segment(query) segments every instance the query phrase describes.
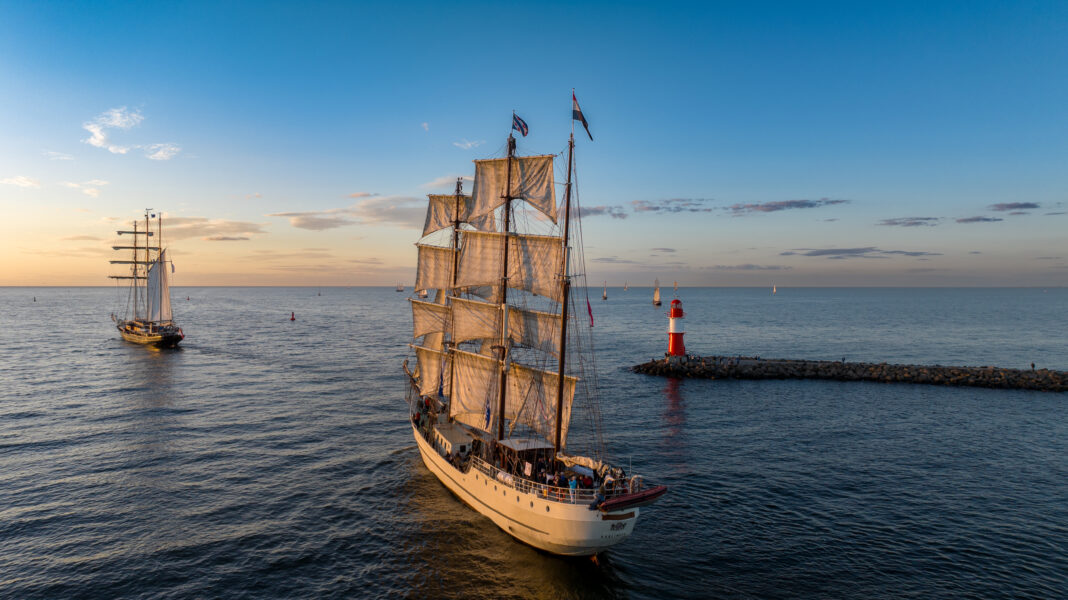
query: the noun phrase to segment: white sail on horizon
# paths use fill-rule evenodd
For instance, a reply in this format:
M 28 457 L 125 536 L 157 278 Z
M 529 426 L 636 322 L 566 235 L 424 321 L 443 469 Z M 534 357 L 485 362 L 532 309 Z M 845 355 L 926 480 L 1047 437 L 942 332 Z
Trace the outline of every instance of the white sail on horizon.
M 150 266 L 147 277 L 147 284 L 145 289 L 147 305 L 146 320 L 154 322 L 166 322 L 172 320 L 172 314 L 169 287 L 169 276 L 167 268 L 166 250 L 163 250 L 157 259 Z

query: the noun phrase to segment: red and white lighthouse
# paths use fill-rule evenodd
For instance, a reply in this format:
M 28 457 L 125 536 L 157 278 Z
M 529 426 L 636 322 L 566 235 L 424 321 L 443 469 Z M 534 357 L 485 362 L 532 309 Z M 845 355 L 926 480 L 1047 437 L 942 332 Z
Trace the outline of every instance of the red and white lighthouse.
M 683 338 L 684 334 L 684 328 L 681 321 L 684 315 L 681 301 L 676 298 L 670 304 L 669 315 L 669 339 L 668 356 L 685 356 L 686 354 Z

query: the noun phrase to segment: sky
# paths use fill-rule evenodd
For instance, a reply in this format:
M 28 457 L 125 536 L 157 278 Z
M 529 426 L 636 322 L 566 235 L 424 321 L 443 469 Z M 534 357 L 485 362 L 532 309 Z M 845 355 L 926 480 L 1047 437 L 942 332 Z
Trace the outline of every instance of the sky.
M 391 285 L 412 282 L 426 194 L 452 192 L 456 177 L 473 175 L 473 159 L 503 156 L 513 110 L 529 124 L 529 136 L 519 138 L 520 154 L 566 153 L 573 88 L 595 139 L 576 133 L 576 180 L 589 282 L 648 287 L 654 278 L 690 286 L 1065 286 L 1068 278 L 1068 2 L 1046 2 L 466 2 L 448 3 L 266 2 L 0 2 L 0 285 L 111 285 L 114 233 L 150 208 L 162 212 L 177 285 Z M 566 160 L 559 160 L 556 177 L 562 184 Z

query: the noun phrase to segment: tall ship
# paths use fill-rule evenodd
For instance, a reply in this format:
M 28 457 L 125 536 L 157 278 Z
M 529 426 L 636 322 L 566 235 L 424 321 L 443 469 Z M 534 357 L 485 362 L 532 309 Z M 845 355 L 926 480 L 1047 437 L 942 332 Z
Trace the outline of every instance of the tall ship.
M 662 302 L 661 301 L 660 287 L 659 280 L 655 278 L 654 285 L 654 291 L 652 303 L 655 306 L 661 306 Z
M 112 246 L 115 251 L 131 251 L 130 260 L 110 260 L 111 264 L 131 265 L 129 275 L 109 275 L 113 279 L 130 281 L 124 314 L 121 319 L 112 313 L 112 317 L 123 339 L 134 343 L 162 347 L 176 347 L 184 338 L 183 330 L 173 321 L 171 305 L 169 277 L 173 267 L 162 244 L 162 215 L 147 209 L 143 223 L 136 220 L 132 223 L 132 229 L 117 231 L 118 235 L 132 235 L 132 245 L 122 245 Z
M 643 509 L 668 491 L 606 460 L 589 327 L 578 326 L 578 300 L 572 290 L 586 291 L 581 241 L 576 239 L 577 198 L 572 188 L 574 132 L 569 140 L 563 202 L 557 207 L 553 155 L 516 156 L 516 139 L 509 134 L 506 157 L 476 161 L 472 193 L 466 196 L 459 179 L 453 195 L 430 195 L 422 238 L 418 243 L 416 290 L 428 290 L 433 300 L 412 299 L 414 368 L 405 360 L 404 369 L 410 380 L 407 397 L 413 434 L 425 466 L 460 500 L 490 519 L 513 538 L 550 553 L 573 556 L 594 555 L 629 538 Z

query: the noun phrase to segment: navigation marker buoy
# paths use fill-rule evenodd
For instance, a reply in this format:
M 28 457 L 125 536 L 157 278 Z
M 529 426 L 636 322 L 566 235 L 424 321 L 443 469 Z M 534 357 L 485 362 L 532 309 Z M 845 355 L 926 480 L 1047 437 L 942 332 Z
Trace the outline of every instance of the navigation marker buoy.
M 683 338 L 684 334 L 684 328 L 680 321 L 684 316 L 681 300 L 675 299 L 670 303 L 669 318 L 669 341 L 668 356 L 686 356 Z
M 295 321 L 295 312 L 291 312 L 291 316 L 290 321 Z

